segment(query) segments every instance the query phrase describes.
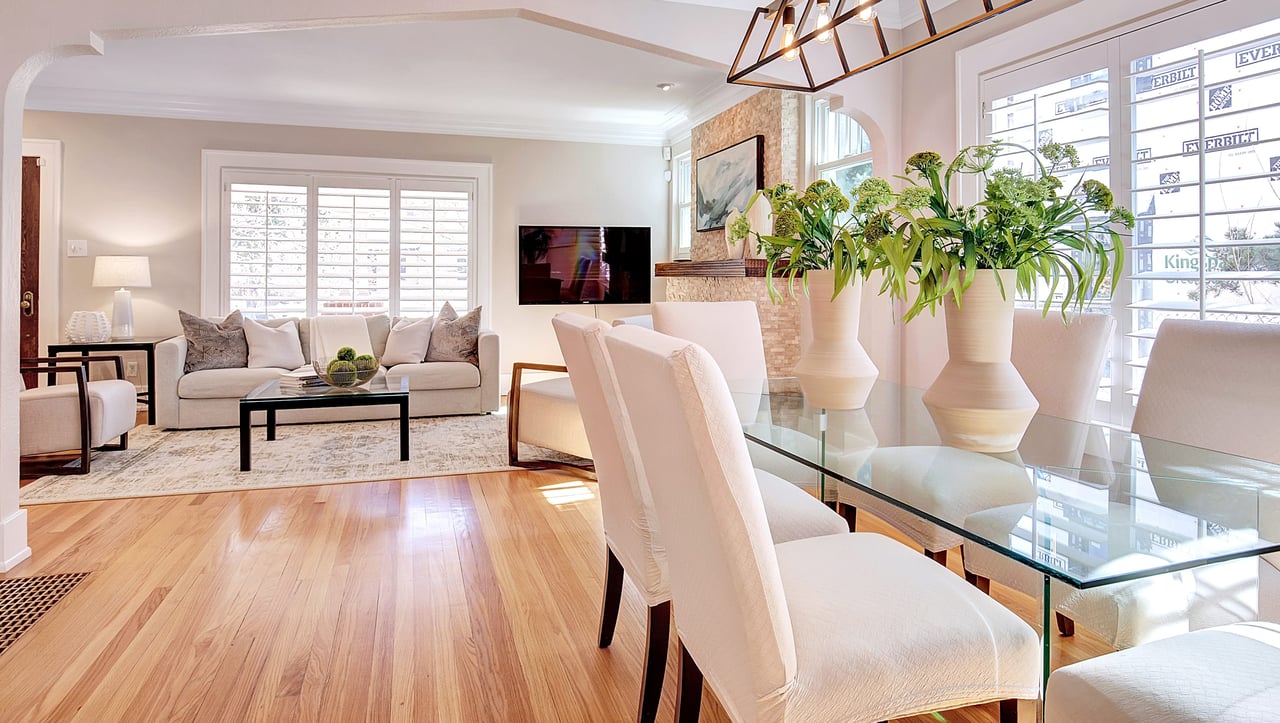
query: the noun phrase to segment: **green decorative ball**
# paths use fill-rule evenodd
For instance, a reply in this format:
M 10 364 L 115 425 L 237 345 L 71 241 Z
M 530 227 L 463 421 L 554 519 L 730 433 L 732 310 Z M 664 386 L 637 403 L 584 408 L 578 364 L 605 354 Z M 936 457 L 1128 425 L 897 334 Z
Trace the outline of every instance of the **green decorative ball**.
M 350 362 L 356 360 L 356 352 L 351 346 L 344 346 L 339 349 L 336 354 L 336 359 L 338 360 Z
M 378 366 L 378 362 L 376 358 L 368 354 L 365 354 L 355 357 L 354 362 L 356 369 L 360 371 L 368 371 L 374 369 Z
M 338 358 L 331 361 L 326 368 L 327 373 L 331 376 L 335 376 L 345 374 L 350 374 L 354 375 L 357 371 L 356 365 L 351 361 Z

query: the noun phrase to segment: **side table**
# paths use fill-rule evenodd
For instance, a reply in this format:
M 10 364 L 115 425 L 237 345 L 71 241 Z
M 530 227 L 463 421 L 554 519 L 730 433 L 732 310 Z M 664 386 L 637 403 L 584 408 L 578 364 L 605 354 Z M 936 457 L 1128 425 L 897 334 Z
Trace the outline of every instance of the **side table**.
M 153 337 L 138 337 L 133 339 L 78 343 L 68 342 L 48 345 L 48 356 L 56 357 L 64 353 L 78 353 L 83 357 L 95 352 L 104 352 L 117 353 L 127 351 L 142 351 L 146 354 L 147 377 L 147 390 L 138 392 L 138 399 L 147 403 L 148 424 L 155 425 L 155 413 L 154 391 L 155 379 L 155 348 L 157 344 L 173 337 L 174 335 Z M 49 383 L 53 384 L 53 375 L 49 374 Z

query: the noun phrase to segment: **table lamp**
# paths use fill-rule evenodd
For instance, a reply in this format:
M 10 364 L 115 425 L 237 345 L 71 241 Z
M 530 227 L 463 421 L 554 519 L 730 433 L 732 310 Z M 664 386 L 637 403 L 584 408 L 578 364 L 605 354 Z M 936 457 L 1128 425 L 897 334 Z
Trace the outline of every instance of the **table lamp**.
M 112 319 L 112 338 L 120 340 L 133 339 L 134 332 L 131 294 L 127 287 L 150 288 L 151 282 L 148 256 L 98 256 L 95 260 L 94 272 L 92 286 L 97 287 L 119 287 L 115 292 Z

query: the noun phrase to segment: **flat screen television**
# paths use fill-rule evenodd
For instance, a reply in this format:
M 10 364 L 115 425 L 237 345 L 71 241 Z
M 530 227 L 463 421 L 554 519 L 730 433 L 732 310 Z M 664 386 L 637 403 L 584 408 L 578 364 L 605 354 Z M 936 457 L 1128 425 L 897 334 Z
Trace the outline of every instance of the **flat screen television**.
M 519 305 L 557 304 L 650 304 L 651 274 L 651 229 L 647 227 L 593 226 L 543 226 L 521 225 L 519 229 Z

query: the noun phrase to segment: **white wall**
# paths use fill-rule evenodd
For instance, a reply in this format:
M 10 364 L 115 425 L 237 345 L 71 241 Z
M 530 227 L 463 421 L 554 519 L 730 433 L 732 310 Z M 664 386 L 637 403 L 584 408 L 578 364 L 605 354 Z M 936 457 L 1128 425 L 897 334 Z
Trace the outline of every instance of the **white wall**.
M 560 357 L 549 319 L 564 307 L 516 305 L 517 259 L 516 226 L 522 223 L 631 225 L 651 227 L 654 261 L 668 259 L 666 164 L 660 148 L 190 121 L 28 111 L 25 117 L 25 135 L 63 141 L 62 238 L 89 239 L 89 257 L 61 259 L 60 327 L 74 310 L 111 310 L 113 289 L 91 287 L 93 257 L 106 254 L 136 254 L 151 257 L 153 287 L 133 290 L 136 332 L 140 336 L 180 332 L 177 309 L 198 313 L 200 306 L 201 149 L 261 151 L 493 163 L 494 171 L 491 327 L 500 334 L 504 370 L 515 360 L 558 363 Z M 648 306 L 598 306 L 601 319 L 648 312 Z M 573 307 L 589 315 L 593 308 Z

